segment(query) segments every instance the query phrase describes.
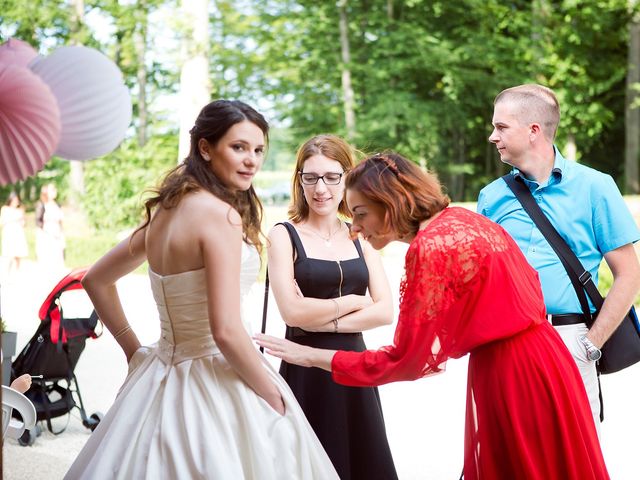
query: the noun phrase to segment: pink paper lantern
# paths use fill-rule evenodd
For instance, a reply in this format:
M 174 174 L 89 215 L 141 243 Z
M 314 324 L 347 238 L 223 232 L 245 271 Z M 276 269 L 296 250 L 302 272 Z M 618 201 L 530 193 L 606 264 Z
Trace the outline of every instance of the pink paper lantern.
M 25 67 L 32 61 L 39 56 L 36 50 L 27 43 L 21 40 L 11 38 L 0 46 L 0 63 L 17 65 Z
M 68 46 L 59 48 L 50 55 L 31 63 L 29 68 L 48 85 L 56 98 L 60 112 L 62 131 L 55 155 L 70 160 L 90 160 L 111 152 L 121 143 L 131 122 L 132 116 L 132 106 L 130 94 L 123 81 L 122 74 L 116 64 L 103 54 L 94 49 L 81 46 Z
M 27 68 L 18 65 L 0 64 L 0 184 L 5 185 L 24 179 L 39 171 L 50 158 L 57 146 L 60 134 L 60 115 L 56 100 L 48 86 L 36 75 Z

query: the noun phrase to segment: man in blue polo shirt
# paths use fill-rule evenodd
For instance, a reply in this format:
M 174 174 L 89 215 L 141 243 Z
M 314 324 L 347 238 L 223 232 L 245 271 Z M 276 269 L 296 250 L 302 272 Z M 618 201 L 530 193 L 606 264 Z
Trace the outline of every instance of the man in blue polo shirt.
M 540 85 L 529 84 L 510 88 L 501 92 L 494 100 L 493 131 L 488 140 L 496 145 L 501 161 L 513 166 L 512 174 L 522 178 L 542 210 L 597 283 L 599 265 L 604 257 L 613 274 L 613 283 L 598 317 L 590 329 L 584 323 L 578 298 L 565 269 L 552 248 L 504 181 L 499 178 L 481 190 L 478 201 L 478 212 L 503 226 L 516 241 L 532 266 L 538 271 L 547 309 L 550 319 L 574 357 L 583 378 L 596 425 L 599 429 L 600 404 L 595 359 L 599 357 L 599 350 L 624 318 L 640 288 L 640 267 L 633 243 L 640 239 L 640 233 L 613 179 L 607 175 L 563 157 L 553 143 L 559 121 L 559 104 L 553 91 Z

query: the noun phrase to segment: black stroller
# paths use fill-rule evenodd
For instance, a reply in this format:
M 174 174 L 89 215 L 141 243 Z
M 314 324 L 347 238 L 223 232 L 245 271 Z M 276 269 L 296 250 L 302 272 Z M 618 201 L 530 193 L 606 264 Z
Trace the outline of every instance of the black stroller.
M 25 394 L 34 404 L 38 420 L 46 420 L 48 430 L 55 435 L 62 433 L 67 425 L 55 432 L 50 419 L 69 414 L 75 406 L 79 409 L 83 425 L 93 431 L 103 417 L 98 411 L 87 417 L 74 370 L 85 345 L 87 337 L 97 338 L 96 327 L 99 320 L 94 309 L 88 318 L 68 318 L 64 316 L 61 304 L 61 296 L 66 291 L 82 289 L 81 281 L 88 268 L 79 268 L 71 272 L 62 279 L 49 294 L 39 311 L 40 324 L 36 332 L 12 364 L 12 380 L 25 373 L 43 377 L 33 379 L 31 388 Z M 41 429 L 37 424 L 35 431 L 26 431 L 18 441 L 23 446 L 32 445 Z

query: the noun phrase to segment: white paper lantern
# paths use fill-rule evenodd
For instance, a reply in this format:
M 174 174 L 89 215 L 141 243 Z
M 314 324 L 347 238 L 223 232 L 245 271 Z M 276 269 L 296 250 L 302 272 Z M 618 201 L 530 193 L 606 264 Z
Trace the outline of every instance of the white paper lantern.
M 111 60 L 101 53 L 93 49 L 80 46 L 70 46 L 57 49 L 50 55 L 31 63 L 30 68 L 48 84 L 57 100 L 61 119 L 61 135 L 55 154 L 68 160 L 88 160 L 107 154 L 116 148 L 123 139 L 132 117 L 132 108 L 130 95 L 123 81 L 121 72 Z

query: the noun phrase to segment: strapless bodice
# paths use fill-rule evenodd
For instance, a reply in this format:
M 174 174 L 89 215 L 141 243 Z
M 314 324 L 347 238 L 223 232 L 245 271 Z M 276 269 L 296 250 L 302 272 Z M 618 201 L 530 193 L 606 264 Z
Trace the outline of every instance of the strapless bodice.
M 211 334 L 208 313 L 205 272 L 205 268 L 168 275 L 160 275 L 149 269 L 149 275 L 153 294 L 159 313 L 161 328 L 161 337 L 158 343 L 159 351 L 168 363 L 176 363 L 185 359 L 207 355 L 218 351 Z M 248 294 L 256 280 L 260 265 L 259 256 L 255 248 L 243 243 L 241 263 L 241 276 L 240 281 L 241 301 Z M 250 322 L 243 318 L 245 326 L 250 333 Z

